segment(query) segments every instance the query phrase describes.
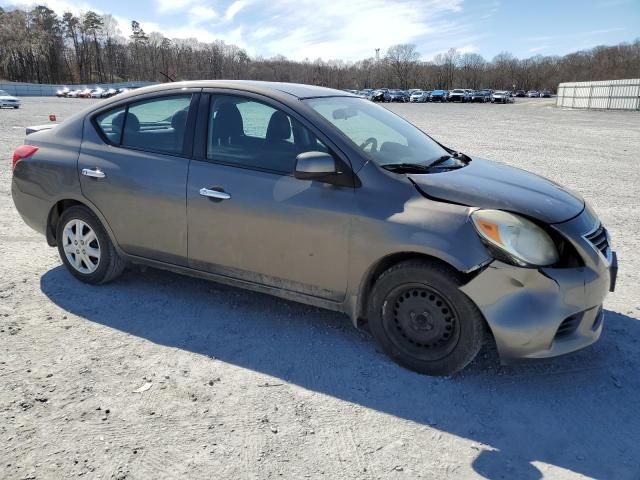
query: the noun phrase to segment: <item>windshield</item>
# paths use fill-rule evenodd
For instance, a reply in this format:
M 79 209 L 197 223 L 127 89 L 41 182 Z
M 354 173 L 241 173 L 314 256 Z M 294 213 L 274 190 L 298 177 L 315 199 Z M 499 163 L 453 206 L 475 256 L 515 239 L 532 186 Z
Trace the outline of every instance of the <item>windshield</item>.
M 385 108 L 363 99 L 346 97 L 325 97 L 305 100 L 311 107 L 331 123 L 379 165 L 385 165 L 399 163 L 406 163 L 427 165 L 449 153 L 424 133 L 408 122 Z
M 2 90 L 0 90 L 0 95 L 7 96 L 8 96 L 8 93 L 6 91 Z

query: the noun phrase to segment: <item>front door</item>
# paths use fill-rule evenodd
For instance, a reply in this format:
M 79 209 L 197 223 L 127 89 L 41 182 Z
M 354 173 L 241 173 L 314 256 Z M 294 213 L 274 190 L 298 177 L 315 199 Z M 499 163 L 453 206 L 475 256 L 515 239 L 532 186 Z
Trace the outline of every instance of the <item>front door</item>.
M 205 155 L 203 159 L 191 161 L 187 191 L 190 265 L 194 268 L 226 276 L 337 301 L 344 299 L 347 285 L 348 250 L 354 189 L 295 179 L 293 173 L 297 154 L 306 151 L 328 150 L 307 127 L 287 113 L 268 102 L 251 97 L 216 95 L 210 101 Z
M 86 121 L 78 166 L 82 192 L 102 213 L 114 234 L 120 247 L 129 254 L 180 265 L 187 265 L 186 185 L 192 139 L 186 128 L 192 94 L 181 92 L 130 103 L 99 114 L 94 122 Z

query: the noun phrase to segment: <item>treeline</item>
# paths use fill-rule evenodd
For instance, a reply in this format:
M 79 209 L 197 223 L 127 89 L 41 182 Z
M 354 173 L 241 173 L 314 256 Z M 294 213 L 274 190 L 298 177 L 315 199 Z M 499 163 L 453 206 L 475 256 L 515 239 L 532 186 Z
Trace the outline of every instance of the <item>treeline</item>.
M 454 49 L 438 55 L 431 61 L 422 61 L 414 45 L 392 45 L 380 59 L 370 58 L 355 62 L 314 60 L 292 61 L 283 56 L 271 58 L 251 58 L 245 50 L 221 40 L 205 44 L 194 39 L 170 39 L 157 32 L 146 33 L 137 21 L 132 21 L 132 36 L 124 38 L 113 16 L 90 11 L 78 16 L 68 12 L 61 17 L 45 6 L 38 6 L 30 10 L 0 8 L 0 79 L 26 82 L 84 84 L 141 80 L 154 81 L 201 79 L 247 79 L 307 83 L 340 88 L 371 88 L 383 86 L 401 88 L 475 88 L 488 87 L 508 89 L 555 89 L 559 82 L 635 78 L 640 77 L 640 40 L 613 46 L 601 46 L 563 56 L 536 56 L 526 59 L 518 59 L 506 51 L 487 61 L 477 53 L 462 53 Z

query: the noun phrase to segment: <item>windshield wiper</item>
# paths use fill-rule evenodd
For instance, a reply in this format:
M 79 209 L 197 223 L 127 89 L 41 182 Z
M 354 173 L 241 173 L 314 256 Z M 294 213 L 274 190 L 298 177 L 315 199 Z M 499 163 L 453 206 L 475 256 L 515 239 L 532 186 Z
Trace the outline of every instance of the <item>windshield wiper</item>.
M 396 163 L 389 163 L 380 166 L 383 168 L 390 171 L 400 173 L 414 173 L 418 174 L 423 173 L 428 173 L 435 167 L 441 169 L 455 169 L 460 168 L 465 165 L 458 164 L 449 166 L 439 166 L 452 158 L 466 164 L 471 160 L 465 155 L 456 151 L 450 155 L 447 154 L 440 157 L 428 164 L 408 163 L 404 162 Z
M 429 164 L 428 167 L 431 168 L 439 165 L 447 161 L 452 158 L 454 158 L 450 155 L 443 155 Z
M 453 158 L 462 162 L 468 164 L 470 160 L 468 156 L 460 152 L 452 152 L 452 154 L 443 155 L 432 162 L 427 166 L 430 168 L 435 167 Z M 452 166 L 444 168 L 456 168 L 460 166 L 458 165 L 457 167 Z
M 430 170 L 430 166 L 422 164 L 406 163 L 392 163 L 381 165 L 381 167 L 385 169 L 393 172 L 404 173 L 425 173 Z

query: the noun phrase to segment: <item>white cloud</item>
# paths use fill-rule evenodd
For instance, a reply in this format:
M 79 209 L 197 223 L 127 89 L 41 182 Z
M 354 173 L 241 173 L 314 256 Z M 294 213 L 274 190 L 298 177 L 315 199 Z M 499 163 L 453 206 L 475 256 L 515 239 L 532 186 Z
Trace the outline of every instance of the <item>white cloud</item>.
M 446 23 L 451 14 L 461 11 L 462 0 L 412 0 L 400 2 L 389 2 L 382 0 L 351 0 L 347 2 L 327 2 L 323 0 L 273 0 L 263 2 L 257 7 L 264 18 L 269 18 L 269 27 L 277 26 L 277 36 L 270 31 L 256 31 L 259 36 L 249 33 L 248 38 L 250 44 L 265 37 L 259 52 L 267 56 L 281 54 L 294 59 L 314 58 L 355 60 L 373 56 L 377 47 L 383 54 L 390 45 L 401 43 L 417 43 L 419 47 L 420 40 L 428 35 L 441 35 L 443 26 L 449 28 Z
M 196 5 L 189 10 L 189 14 L 191 18 L 194 23 L 198 23 L 214 19 L 218 16 L 218 13 L 212 8 L 202 5 Z
M 226 21 L 232 21 L 237 14 L 243 9 L 248 6 L 252 2 L 249 0 L 236 0 L 226 9 L 224 17 Z
M 195 0 L 156 0 L 156 5 L 157 3 L 159 13 L 175 12 L 184 10 L 191 5 L 195 3 Z

